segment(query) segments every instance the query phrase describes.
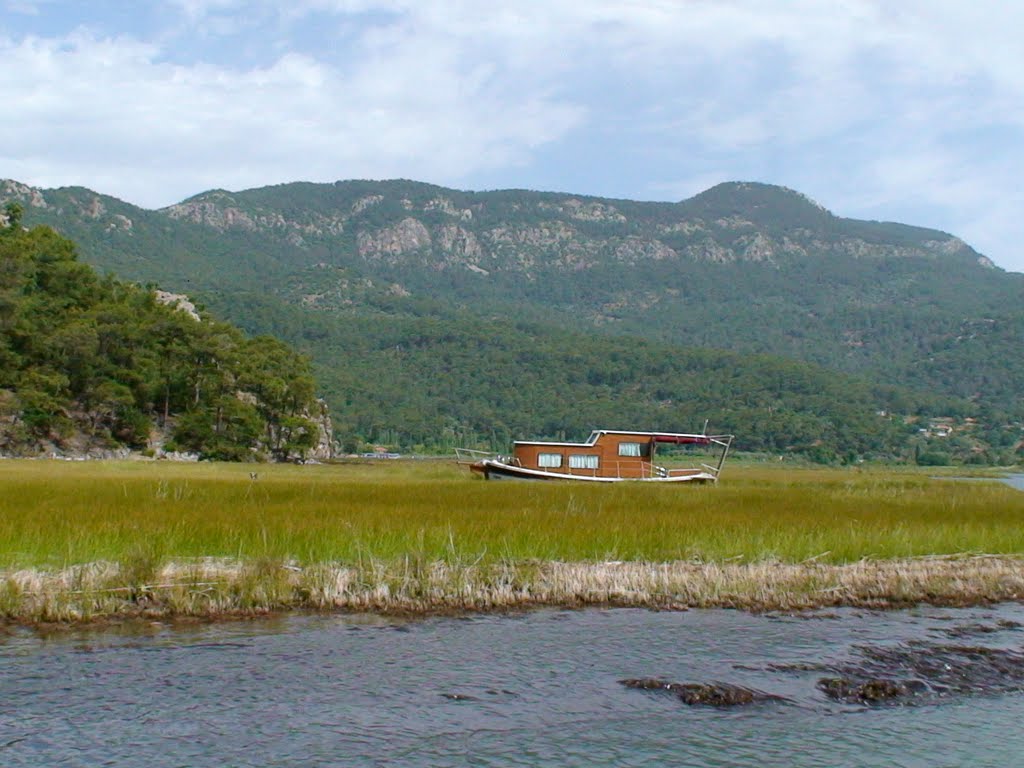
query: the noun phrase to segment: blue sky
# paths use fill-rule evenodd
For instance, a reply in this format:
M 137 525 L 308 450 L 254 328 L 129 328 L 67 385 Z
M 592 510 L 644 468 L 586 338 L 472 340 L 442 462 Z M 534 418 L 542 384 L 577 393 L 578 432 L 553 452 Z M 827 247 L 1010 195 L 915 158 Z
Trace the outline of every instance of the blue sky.
M 148 207 L 160 207 L 213 187 L 236 189 L 297 180 L 324 181 L 353 178 L 408 178 L 465 189 L 530 188 L 644 200 L 680 200 L 725 180 L 758 180 L 796 188 L 840 215 L 928 225 L 958 235 L 1006 269 L 1024 272 L 1024 187 L 1017 178 L 1024 156 L 1024 3 L 995 0 L 585 0 L 174 0 L 126 1 L 0 0 L 0 176 L 43 187 L 78 184 Z

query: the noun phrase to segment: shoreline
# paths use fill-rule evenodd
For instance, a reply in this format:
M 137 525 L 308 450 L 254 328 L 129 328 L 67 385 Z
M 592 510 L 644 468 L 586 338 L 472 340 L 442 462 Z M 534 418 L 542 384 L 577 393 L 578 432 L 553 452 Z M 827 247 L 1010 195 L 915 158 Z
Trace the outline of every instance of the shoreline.
M 729 608 L 754 612 L 797 611 L 843 607 L 890 609 L 922 604 L 963 607 L 1024 599 L 1024 556 L 965 554 L 831 564 L 810 560 L 798 563 L 767 561 L 750 563 L 640 562 L 427 562 L 413 558 L 357 565 L 317 564 L 305 566 L 273 560 L 232 561 L 208 559 L 172 562 L 139 570 L 138 565 L 98 562 L 52 571 L 33 569 L 0 572 L 0 626 L 86 625 L 136 619 L 159 621 L 217 621 L 291 612 L 350 613 L 420 616 L 512 611 L 551 607 L 576 608 L 605 606 L 674 610 L 697 608 Z

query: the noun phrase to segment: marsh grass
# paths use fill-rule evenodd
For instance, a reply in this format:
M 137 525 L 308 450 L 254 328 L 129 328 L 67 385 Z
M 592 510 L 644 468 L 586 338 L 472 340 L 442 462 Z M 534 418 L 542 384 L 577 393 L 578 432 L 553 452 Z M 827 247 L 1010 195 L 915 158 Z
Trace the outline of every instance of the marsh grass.
M 601 486 L 495 483 L 477 481 L 445 462 L 402 462 L 356 466 L 271 466 L 5 461 L 0 462 L 0 615 L 11 619 L 66 620 L 118 614 L 189 615 L 263 611 L 291 607 L 389 610 L 482 609 L 532 604 L 765 605 L 927 599 L 953 602 L 957 593 L 981 600 L 1018 595 L 1024 540 L 1024 494 L 997 483 L 950 483 L 913 471 L 731 467 L 718 487 Z

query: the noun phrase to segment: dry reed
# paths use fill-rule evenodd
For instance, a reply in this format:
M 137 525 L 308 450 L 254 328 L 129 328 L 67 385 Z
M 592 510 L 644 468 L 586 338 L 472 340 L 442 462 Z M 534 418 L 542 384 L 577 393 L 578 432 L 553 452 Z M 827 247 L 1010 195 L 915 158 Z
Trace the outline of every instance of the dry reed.
M 286 563 L 209 560 L 165 564 L 145 583 L 132 580 L 116 563 L 99 562 L 52 572 L 29 569 L 8 573 L 0 585 L 0 617 L 19 622 L 58 622 L 120 617 L 166 618 L 199 616 L 249 615 L 291 609 L 426 613 L 509 610 L 531 607 L 606 605 L 668 609 L 724 607 L 752 610 L 799 610 L 829 606 L 896 607 L 918 603 L 966 605 L 1024 598 L 1024 559 L 989 556 L 963 556 L 856 562 L 839 565 L 818 562 L 698 563 L 689 562 L 513 563 L 500 562 L 453 565 L 442 561 L 369 562 L 360 567 L 321 564 L 305 568 Z

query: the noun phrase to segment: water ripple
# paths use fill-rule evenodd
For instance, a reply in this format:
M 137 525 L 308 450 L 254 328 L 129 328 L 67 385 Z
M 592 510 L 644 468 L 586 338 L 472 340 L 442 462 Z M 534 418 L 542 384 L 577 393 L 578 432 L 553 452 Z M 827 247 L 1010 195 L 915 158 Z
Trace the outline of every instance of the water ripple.
M 832 702 L 815 687 L 822 667 L 855 661 L 858 647 L 906 648 L 922 641 L 1012 647 L 1021 640 L 1024 607 L 1008 605 L 970 610 L 927 609 L 886 613 L 847 610 L 799 616 L 758 616 L 732 611 L 653 612 L 638 610 L 544 611 L 510 617 L 488 616 L 395 623 L 375 617 L 304 617 L 239 625 L 73 633 L 42 638 L 21 631 L 0 640 L 0 765 L 223 766 L 446 766 L 651 766 L 655 765 L 872 766 L 1012 765 L 1024 751 L 1022 696 L 973 696 L 931 706 L 876 708 Z M 765 704 L 728 710 L 687 706 L 676 698 L 623 688 L 618 680 L 651 677 L 687 683 L 723 682 L 791 698 L 797 706 Z

